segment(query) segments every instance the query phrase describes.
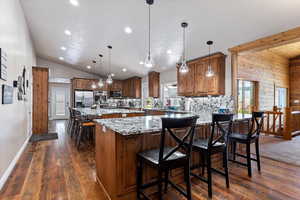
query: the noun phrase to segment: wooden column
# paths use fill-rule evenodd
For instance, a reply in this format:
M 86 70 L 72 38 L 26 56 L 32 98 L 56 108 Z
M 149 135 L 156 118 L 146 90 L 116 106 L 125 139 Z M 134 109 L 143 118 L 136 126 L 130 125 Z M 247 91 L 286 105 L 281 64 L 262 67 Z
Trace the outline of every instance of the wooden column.
M 231 86 L 232 91 L 232 95 L 234 98 L 234 104 L 235 112 L 239 111 L 238 110 L 237 105 L 237 81 L 238 65 L 238 53 L 236 52 L 231 52 L 231 68 L 232 78 L 231 76 L 232 82 Z

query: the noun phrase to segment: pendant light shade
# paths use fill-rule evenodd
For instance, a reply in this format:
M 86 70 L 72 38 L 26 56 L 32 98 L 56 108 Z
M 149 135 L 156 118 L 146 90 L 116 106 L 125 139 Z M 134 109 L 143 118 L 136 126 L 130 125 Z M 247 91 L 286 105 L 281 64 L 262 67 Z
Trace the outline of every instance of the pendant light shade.
M 185 36 L 186 32 L 186 29 L 188 25 L 188 23 L 184 22 L 181 25 L 181 26 L 183 29 L 183 52 L 181 66 L 179 68 L 179 72 L 185 74 L 183 73 L 187 73 L 189 72 L 189 68 L 186 62 L 186 34 Z
M 107 85 L 108 84 L 112 84 L 113 82 L 112 76 L 109 74 L 106 80 Z
M 152 0 L 146 0 L 147 5 L 148 3 L 148 7 L 149 13 L 148 11 L 149 16 L 148 21 L 149 19 L 148 24 L 148 52 L 144 63 L 145 67 L 150 68 L 154 67 L 154 62 L 153 58 L 151 54 L 151 5 L 155 2 Z
M 112 46 L 107 46 L 109 53 L 109 72 L 108 76 L 106 80 L 106 83 L 110 85 L 111 83 L 112 85 L 113 81 L 111 74 L 111 52 Z
M 211 45 L 213 45 L 213 41 L 207 41 L 207 43 L 209 50 L 209 61 L 208 68 L 206 72 L 206 77 L 213 77 L 215 74 L 212 68 L 211 63 Z
M 98 84 L 99 88 L 102 88 L 104 86 L 104 82 L 103 82 L 102 78 L 100 78 Z M 101 54 L 99 54 L 100 60 L 100 66 L 102 66 L 102 61 L 103 55 Z

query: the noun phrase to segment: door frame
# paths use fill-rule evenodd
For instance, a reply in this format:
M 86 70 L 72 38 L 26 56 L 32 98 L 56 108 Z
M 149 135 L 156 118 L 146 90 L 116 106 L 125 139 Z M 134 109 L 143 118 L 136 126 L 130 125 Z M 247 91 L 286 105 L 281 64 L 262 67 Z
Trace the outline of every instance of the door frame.
M 49 119 L 52 120 L 68 119 L 69 118 L 68 107 L 70 106 L 71 98 L 70 89 L 71 91 L 71 85 L 67 83 L 50 83 L 49 88 L 49 102 L 48 106 L 50 111 L 49 114 Z M 66 89 L 67 94 L 66 97 L 66 116 L 64 117 L 59 117 L 55 116 L 54 109 L 54 102 L 52 101 L 55 101 L 54 97 L 55 97 L 53 92 L 53 88 L 62 88 Z

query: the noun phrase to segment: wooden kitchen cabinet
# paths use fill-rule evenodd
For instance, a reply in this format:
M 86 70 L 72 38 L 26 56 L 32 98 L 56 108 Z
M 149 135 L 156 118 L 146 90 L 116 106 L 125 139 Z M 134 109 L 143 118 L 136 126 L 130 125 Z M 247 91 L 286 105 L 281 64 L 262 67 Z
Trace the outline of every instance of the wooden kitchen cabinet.
M 141 98 L 141 78 L 139 77 L 132 77 L 134 78 L 130 78 L 123 81 L 123 95 L 124 97 L 135 98 Z
M 151 71 L 153 72 L 149 72 L 148 77 L 149 82 L 148 80 L 149 85 L 148 83 L 149 91 L 149 97 L 158 98 L 160 97 L 160 74 L 159 72 Z
M 181 96 L 193 96 L 194 92 L 194 88 L 195 66 L 194 64 L 190 64 L 189 67 L 189 72 L 185 73 L 186 74 L 181 74 L 179 71 L 179 65 L 177 68 L 177 82 L 178 95 Z
M 89 90 L 102 91 L 106 91 L 108 90 L 108 86 L 105 81 L 106 80 L 103 80 L 104 84 L 105 85 L 101 88 L 98 87 L 98 83 L 99 81 L 98 79 L 94 79 L 78 78 L 73 78 L 71 81 L 73 91 L 74 90 Z M 91 87 L 93 83 L 94 82 L 97 86 L 96 90 Z
M 225 60 L 226 56 L 222 53 L 217 53 L 212 55 L 211 56 L 211 67 L 215 74 L 213 77 L 206 77 L 206 72 L 208 68 L 209 62 L 209 58 L 208 56 L 196 59 L 188 62 L 189 70 L 188 74 L 183 74 L 179 73 L 179 66 L 177 67 L 178 85 L 178 95 L 183 96 L 203 96 L 212 95 L 216 96 L 225 94 Z
M 122 91 L 123 87 L 123 82 L 120 80 L 113 80 L 113 83 L 109 86 L 109 90 L 112 91 Z

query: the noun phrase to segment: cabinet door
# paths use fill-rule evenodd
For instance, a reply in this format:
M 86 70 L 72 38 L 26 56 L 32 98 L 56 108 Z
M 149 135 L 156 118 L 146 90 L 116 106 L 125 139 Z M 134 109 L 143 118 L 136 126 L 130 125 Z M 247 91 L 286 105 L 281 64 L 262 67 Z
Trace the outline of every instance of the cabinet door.
M 179 72 L 179 68 L 177 68 L 177 73 L 178 81 L 177 79 L 178 85 L 178 95 L 183 96 L 193 96 L 194 94 L 194 81 L 195 73 L 194 68 L 195 70 L 195 65 L 193 64 L 189 64 L 189 72 L 184 74 L 183 74 Z
M 205 74 L 207 69 L 208 63 L 205 61 L 201 61 L 196 64 L 195 65 L 195 95 L 197 96 L 201 96 L 206 95 L 207 91 L 207 85 L 208 85 Z
M 149 80 L 148 84 L 149 90 L 149 97 L 159 98 L 160 96 L 160 74 L 157 72 L 150 72 L 148 76 Z
M 217 58 L 211 60 L 211 66 L 214 73 L 214 76 L 210 77 L 206 77 L 207 87 L 207 94 L 212 95 L 218 95 L 219 91 L 218 85 L 219 73 L 219 59 Z

